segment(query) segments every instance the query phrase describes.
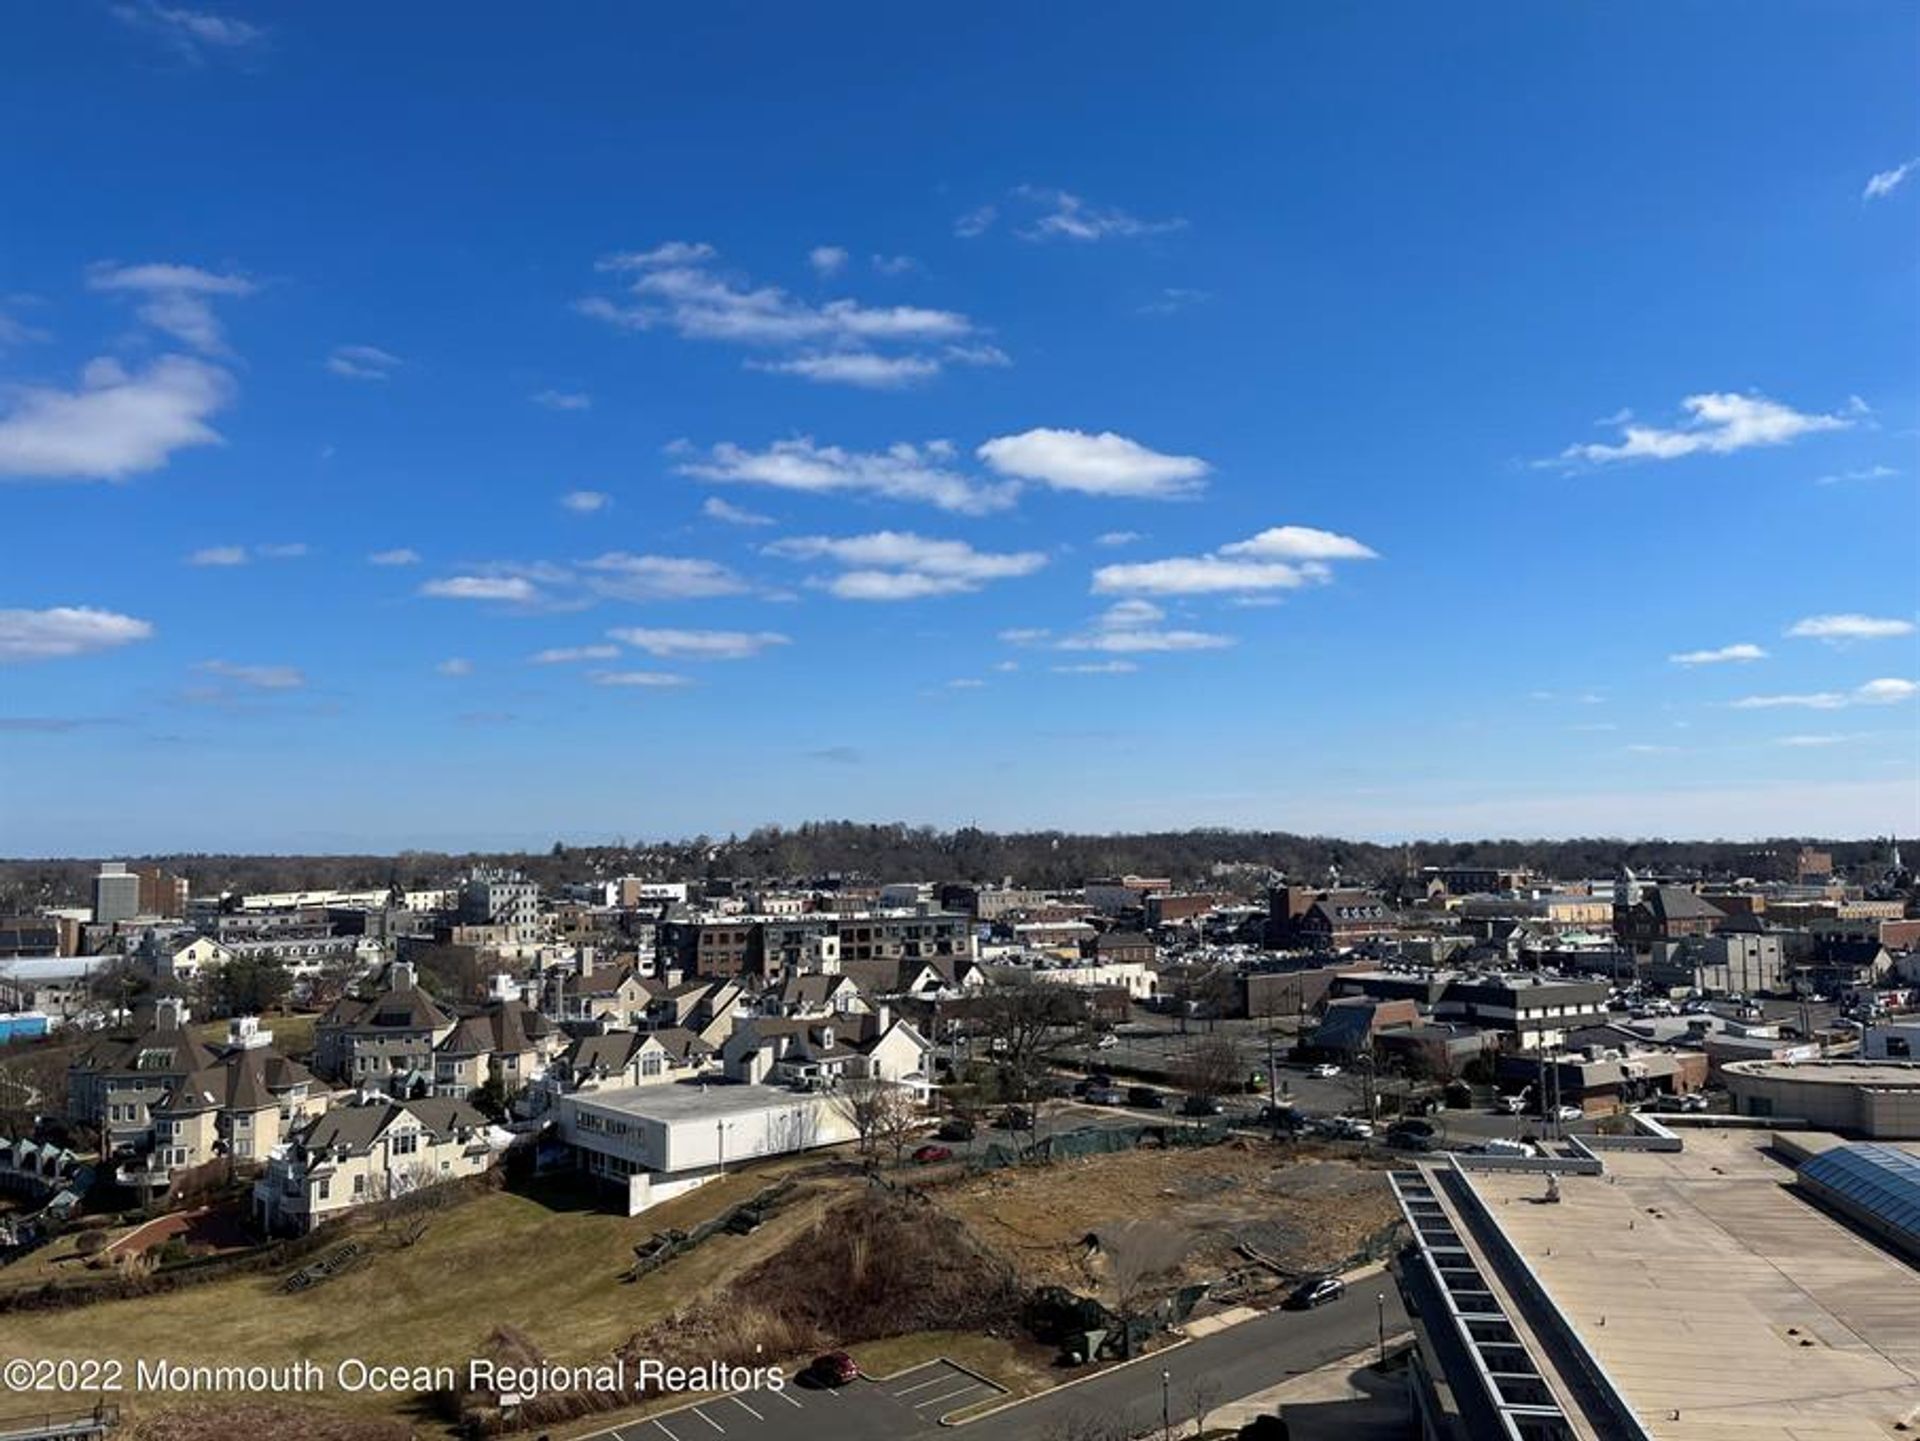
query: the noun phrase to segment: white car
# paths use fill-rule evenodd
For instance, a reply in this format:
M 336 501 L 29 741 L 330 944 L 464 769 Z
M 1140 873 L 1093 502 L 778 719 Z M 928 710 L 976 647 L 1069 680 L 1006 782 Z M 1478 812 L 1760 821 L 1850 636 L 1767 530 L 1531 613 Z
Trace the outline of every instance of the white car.
M 1095 1041 L 1093 1048 L 1102 1051 L 1116 1048 L 1119 1043 L 1118 1038 L 1110 1033 L 1100 1035 Z
M 1328 1079 L 1341 1075 L 1341 1067 L 1330 1063 L 1321 1063 L 1310 1068 L 1309 1075 L 1316 1078 Z
M 1555 1118 L 1561 1123 L 1576 1122 L 1584 1119 L 1584 1112 L 1580 1107 L 1572 1105 L 1561 1105 L 1556 1109 Z

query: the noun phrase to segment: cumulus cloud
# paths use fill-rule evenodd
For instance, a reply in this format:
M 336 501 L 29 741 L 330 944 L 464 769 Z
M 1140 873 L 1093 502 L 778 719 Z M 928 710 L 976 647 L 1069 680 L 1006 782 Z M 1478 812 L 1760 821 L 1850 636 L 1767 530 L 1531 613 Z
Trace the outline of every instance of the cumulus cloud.
M 354 344 L 336 347 L 330 354 L 325 364 L 327 370 L 334 375 L 350 379 L 376 381 L 388 379 L 402 364 L 400 357 L 374 346 Z
M 256 49 L 266 41 L 268 33 L 264 28 L 250 22 L 193 9 L 163 6 L 155 0 L 135 0 L 110 6 L 110 13 L 127 26 L 158 36 L 183 59 L 199 63 L 215 53 L 238 54 Z
M 1762 647 L 1750 643 L 1736 643 L 1717 648 L 1696 650 L 1669 655 L 1670 663 L 1686 666 L 1748 662 L 1766 659 L 1769 654 Z
M 564 392 L 547 388 L 530 396 L 531 402 L 549 410 L 562 411 L 585 411 L 592 407 L 592 399 L 589 394 L 582 392 Z
M 468 658 L 452 657 L 438 663 L 435 668 L 437 673 L 443 676 L 453 678 L 467 677 L 473 673 L 474 665 Z
M 1756 394 L 1716 392 L 1688 396 L 1681 403 L 1689 418 L 1680 427 L 1666 428 L 1623 421 L 1621 441 L 1615 444 L 1591 443 L 1570 445 L 1547 464 L 1586 463 L 1597 464 L 1638 460 L 1670 460 L 1696 454 L 1727 454 L 1750 448 L 1783 445 L 1808 434 L 1848 428 L 1853 421 L 1841 415 L 1806 413 Z
M 770 631 L 748 632 L 743 631 L 642 628 L 619 628 L 608 632 L 615 640 L 658 658 L 680 658 L 700 660 L 731 661 L 751 658 L 770 648 L 791 644 L 788 636 Z
M 195 669 L 252 689 L 281 691 L 304 688 L 306 681 L 304 673 L 296 667 L 283 665 L 240 664 L 217 659 L 198 662 Z
M 1020 238 L 1033 241 L 1065 240 L 1084 243 L 1116 238 L 1137 238 L 1182 230 L 1188 223 L 1183 219 L 1144 220 L 1116 207 L 1098 207 L 1065 190 L 1023 185 L 1013 193 L 1019 199 L 1041 209 L 1037 217 L 1015 232 Z
M 231 400 L 234 387 L 226 370 L 184 355 L 163 355 L 135 373 L 112 358 L 96 358 L 84 367 L 77 390 L 30 386 L 14 387 L 0 402 L 0 476 L 113 480 L 164 466 L 175 451 L 222 442 L 207 420 Z
M 1916 627 L 1911 620 L 1887 617 L 1875 617 L 1854 613 L 1808 616 L 1794 623 L 1786 632 L 1788 637 L 1817 639 L 1837 644 L 1854 641 L 1897 637 L 1912 634 Z
M 1066 651 L 1093 652 L 1121 655 L 1202 651 L 1228 648 L 1237 643 L 1233 637 L 1199 630 L 1162 626 L 1167 612 L 1150 601 L 1136 598 L 1118 601 L 1081 630 L 1057 637 L 1049 628 L 1017 628 L 1000 631 L 1000 638 L 1009 644 Z
M 592 490 L 571 490 L 562 496 L 560 502 L 564 508 L 577 514 L 592 514 L 611 508 L 613 501 L 612 497 L 606 493 Z
M 1050 667 L 1051 672 L 1058 674 L 1089 675 L 1112 675 L 1136 673 L 1139 669 L 1138 663 L 1122 659 L 1057 665 Z
M 155 629 L 149 621 L 94 607 L 56 607 L 42 610 L 0 609 L 0 663 L 23 662 L 73 657 L 104 651 L 151 638 Z
M 1351 537 L 1303 526 L 1271 527 L 1244 541 L 1229 543 L 1211 554 L 1098 567 L 1093 576 L 1093 592 L 1101 594 L 1194 595 L 1235 595 L 1243 598 L 1330 581 L 1335 561 L 1376 558 L 1376 551 Z
M 1107 531 L 1095 537 L 1095 545 L 1112 548 L 1124 546 L 1141 540 L 1143 537 L 1140 533 L 1132 531 Z
M 815 273 L 823 277 L 831 276 L 844 268 L 849 258 L 848 250 L 838 246 L 825 245 L 815 247 L 809 252 L 808 263 Z
M 1862 200 L 1881 199 L 1891 195 L 1903 185 L 1916 169 L 1920 169 L 1920 156 L 1892 168 L 1871 175 L 1863 189 Z
M 890 255 L 873 254 L 870 258 L 871 267 L 882 276 L 896 277 L 910 273 L 918 268 L 918 261 L 912 257 L 904 254 Z
M 998 207 L 992 204 L 985 204 L 957 217 L 954 223 L 954 233 L 961 238 L 975 238 L 992 228 L 998 216 Z
M 1826 486 L 1894 478 L 1902 473 L 1897 469 L 1881 463 L 1849 470 L 1826 474 L 1816 478 L 1815 484 Z
M 896 601 L 975 591 L 990 581 L 1029 575 L 1045 566 L 1047 556 L 1038 552 L 992 553 L 978 551 L 964 541 L 923 537 L 910 532 L 883 531 L 851 537 L 800 536 L 774 542 L 765 548 L 769 555 L 801 560 L 826 559 L 843 567 L 842 572 L 818 583 L 832 594 L 845 600 Z
M 931 377 L 947 363 L 973 363 L 964 352 L 925 348 L 970 338 L 977 328 L 967 316 L 956 311 L 904 305 L 868 305 L 849 298 L 809 303 L 776 286 L 757 286 L 715 271 L 716 251 L 706 245 L 672 242 L 652 250 L 603 258 L 597 268 L 628 276 L 625 299 L 592 296 L 575 303 L 579 313 L 626 330 L 665 329 L 685 339 L 729 343 L 783 352 L 771 359 L 749 361 L 752 367 L 824 382 L 888 389 Z
M 867 493 L 891 499 L 925 503 L 959 514 L 987 514 L 1013 506 L 1019 492 L 1016 485 L 979 482 L 951 467 L 952 447 L 941 441 L 919 446 L 900 442 L 881 452 L 857 452 L 834 446 L 822 446 L 805 436 L 776 442 L 759 451 L 724 442 L 713 447 L 703 458 L 684 461 L 676 467 L 679 474 L 715 483 L 754 484 L 804 493 Z
M 1211 467 L 1198 457 L 1162 454 L 1114 432 L 1091 434 L 1075 430 L 1036 428 L 1022 433 L 989 439 L 977 448 L 977 456 L 996 472 L 1019 479 L 1035 481 L 1055 489 L 1117 498 L 1174 499 L 1196 495 Z
M 1851 691 L 1748 696 L 1731 703 L 1737 709 L 1800 708 L 1818 710 L 1838 710 L 1860 705 L 1896 704 L 1911 699 L 1920 689 L 1913 681 L 1899 678 L 1879 678 L 1867 682 Z
M 1269 560 L 1324 561 L 1377 558 L 1377 552 L 1352 537 L 1310 527 L 1287 525 L 1264 530 L 1249 539 L 1220 546 L 1219 554 Z
M 378 551 L 370 554 L 367 559 L 370 564 L 386 567 L 401 567 L 419 564 L 422 558 L 419 552 L 410 548 L 401 547 Z
M 589 574 L 584 582 L 589 590 L 603 597 L 628 600 L 693 599 L 738 595 L 749 589 L 745 581 L 721 563 L 705 559 L 610 552 L 580 564 Z
M 200 548 L 187 557 L 187 564 L 199 567 L 235 567 L 247 564 L 249 557 L 249 551 L 243 546 L 216 546 Z
M 772 517 L 735 505 L 719 497 L 707 497 L 701 506 L 702 514 L 708 518 L 726 524 L 745 527 L 766 527 L 776 523 Z

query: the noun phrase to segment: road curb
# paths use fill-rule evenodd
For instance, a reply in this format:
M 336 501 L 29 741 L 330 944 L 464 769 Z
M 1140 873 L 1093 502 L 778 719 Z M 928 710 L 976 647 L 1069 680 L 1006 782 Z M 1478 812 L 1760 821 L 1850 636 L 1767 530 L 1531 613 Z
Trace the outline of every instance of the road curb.
M 959 1428 L 982 1420 L 1019 1405 L 1045 1397 L 1053 1396 L 1079 1385 L 1106 1377 L 1144 1362 L 1161 1358 L 1171 1352 L 1192 1344 L 1188 1338 L 1184 1337 L 1149 1353 L 1110 1365 L 1026 1396 L 1011 1397 L 960 1422 L 941 1417 L 938 1423 L 944 1427 Z

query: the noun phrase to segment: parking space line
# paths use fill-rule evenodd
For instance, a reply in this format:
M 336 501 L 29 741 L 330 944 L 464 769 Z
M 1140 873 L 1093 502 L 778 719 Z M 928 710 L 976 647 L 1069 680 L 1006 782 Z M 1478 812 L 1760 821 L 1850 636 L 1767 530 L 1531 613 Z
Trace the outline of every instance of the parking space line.
M 653 1424 L 659 1428 L 671 1441 L 680 1441 L 680 1438 L 669 1428 L 665 1424 L 662 1420 L 655 1418 Z
M 765 1416 L 736 1395 L 729 1398 L 737 1405 L 746 1411 L 757 1420 L 765 1420 Z
M 917 1391 L 949 1381 L 953 1379 L 953 1374 L 942 1367 L 943 1374 L 936 1376 L 930 1380 L 918 1383 L 916 1385 L 891 1392 L 896 1397 L 903 1397 Z
M 803 1405 L 800 1401 L 789 1395 L 784 1388 L 776 1390 L 771 1393 L 778 1396 L 789 1404 L 800 1409 L 804 1409 Z
M 939 1405 L 976 1388 L 979 1383 L 969 1380 L 966 1384 L 951 1392 L 946 1393 L 915 1404 L 914 1409 L 922 1409 L 928 1406 Z
M 704 1421 L 717 1432 L 724 1434 L 726 1429 L 707 1415 L 696 1405 L 689 1408 L 693 1414 Z

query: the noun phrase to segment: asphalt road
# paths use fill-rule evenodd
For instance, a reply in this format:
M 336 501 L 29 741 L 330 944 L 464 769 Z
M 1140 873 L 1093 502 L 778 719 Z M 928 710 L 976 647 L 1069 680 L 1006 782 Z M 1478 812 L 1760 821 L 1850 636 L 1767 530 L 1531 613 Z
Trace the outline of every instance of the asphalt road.
M 995 1388 L 944 1362 L 934 1361 L 880 1381 L 863 1379 L 839 1388 L 743 1392 L 611 1427 L 587 1441 L 820 1441 L 897 1441 L 958 1435 L 983 1441 L 1040 1441 L 1069 1416 L 1112 1415 L 1128 1419 L 1131 1434 L 1144 1434 L 1160 1424 L 1163 1405 L 1175 1426 L 1194 1415 L 1203 1393 L 1207 1410 L 1254 1393 L 1363 1349 L 1378 1340 L 1382 1319 L 1388 1336 L 1407 1325 L 1397 1289 L 1383 1274 L 1354 1285 L 1342 1299 L 1308 1312 L 1277 1311 L 954 1427 L 940 1427 L 939 1417 L 992 1398 Z

